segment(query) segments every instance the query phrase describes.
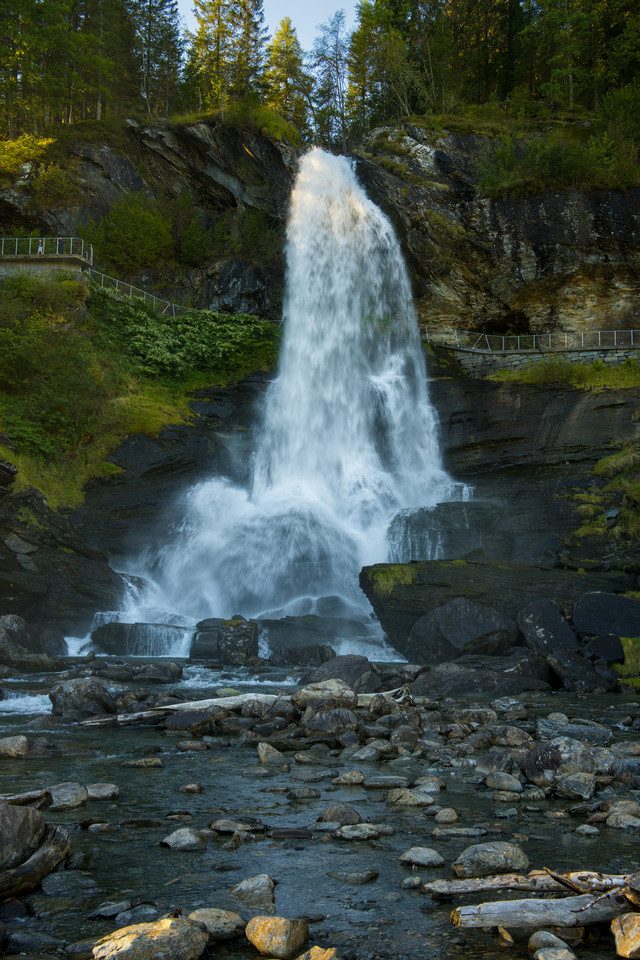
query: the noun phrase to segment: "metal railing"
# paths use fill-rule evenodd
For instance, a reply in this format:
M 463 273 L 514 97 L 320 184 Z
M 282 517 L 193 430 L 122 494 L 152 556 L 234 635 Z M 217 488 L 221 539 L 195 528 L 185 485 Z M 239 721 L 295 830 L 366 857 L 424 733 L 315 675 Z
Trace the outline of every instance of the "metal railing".
M 87 272 L 93 281 L 99 284 L 101 288 L 113 291 L 118 296 L 133 300 L 138 299 L 149 302 L 162 314 L 168 314 L 175 316 L 192 308 L 182 305 L 173 303 L 149 293 L 142 288 L 138 288 L 127 282 L 109 276 L 90 268 Z
M 519 352 L 556 352 L 566 350 L 611 349 L 640 348 L 640 330 L 618 330 L 602 331 L 558 332 L 538 334 L 499 335 L 457 330 L 441 332 L 429 328 L 427 324 L 422 324 L 420 330 L 423 339 L 444 346 L 480 352 L 514 353 Z
M 24 257 L 51 256 L 76 256 L 86 260 L 89 264 L 93 264 L 93 245 L 77 237 L 30 237 L 14 238 L 1 237 L 0 242 L 0 256 Z

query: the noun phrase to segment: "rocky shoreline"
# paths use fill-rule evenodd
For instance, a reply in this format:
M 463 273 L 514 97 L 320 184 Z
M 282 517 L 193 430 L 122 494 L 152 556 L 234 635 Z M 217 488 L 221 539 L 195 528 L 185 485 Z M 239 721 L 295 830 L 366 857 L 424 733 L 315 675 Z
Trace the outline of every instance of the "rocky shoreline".
M 504 956 L 500 938 L 450 926 L 450 907 L 488 898 L 442 894 L 437 881 L 515 872 L 526 879 L 529 869 L 587 870 L 631 876 L 637 868 L 637 841 L 640 828 L 640 703 L 630 694 L 603 696 L 541 690 L 508 695 L 421 695 L 410 690 L 416 668 L 406 664 L 372 664 L 362 657 L 337 657 L 302 677 L 268 693 L 224 690 L 224 674 L 202 664 L 217 687 L 197 692 L 180 678 L 192 668 L 186 661 L 146 663 L 109 659 L 67 661 L 63 673 L 32 676 L 31 683 L 50 690 L 52 714 L 27 719 L 5 714 L 0 719 L 0 823 L 21 812 L 41 839 L 43 826 L 67 831 L 71 841 L 58 866 L 32 890 L 0 900 L 2 948 L 6 954 L 46 957 L 158 956 L 161 942 L 170 957 L 217 956 L 221 948 L 231 957 L 269 956 L 349 959 Z M 611 957 L 616 952 L 609 922 L 559 932 L 584 957 Z M 527 940 L 538 928 L 508 929 L 514 956 L 527 956 Z M 537 938 L 536 949 L 570 949 Z M 289 947 L 273 947 L 286 929 Z M 266 665 L 254 679 L 264 683 L 270 671 Z M 635 914 L 633 905 L 625 900 L 621 915 Z M 267 940 L 255 941 L 258 927 Z

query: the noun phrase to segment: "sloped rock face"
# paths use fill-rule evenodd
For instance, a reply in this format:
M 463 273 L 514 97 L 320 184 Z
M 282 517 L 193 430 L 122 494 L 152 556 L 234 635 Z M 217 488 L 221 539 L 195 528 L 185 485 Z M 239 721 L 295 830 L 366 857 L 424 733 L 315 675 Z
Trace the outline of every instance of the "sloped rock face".
M 107 143 L 88 144 L 80 141 L 70 149 L 71 176 L 79 198 L 72 204 L 36 212 L 32 203 L 32 181 L 38 170 L 35 164 L 27 165 L 17 182 L 0 193 L 0 224 L 9 236 L 14 228 L 25 226 L 52 235 L 77 235 L 80 225 L 104 217 L 116 201 L 131 193 L 175 198 L 188 194 L 194 198 L 193 212 L 207 225 L 212 226 L 221 215 L 240 206 L 262 210 L 281 235 L 298 157 L 295 147 L 286 141 L 273 139 L 254 129 L 239 130 L 218 120 L 188 124 L 145 125 L 129 120 L 127 137 L 115 148 Z M 283 255 L 277 253 L 261 264 L 223 256 L 200 269 L 185 270 L 181 276 L 161 274 L 152 269 L 130 279 L 141 287 L 153 286 L 158 295 L 174 301 L 217 311 L 252 313 L 275 320 L 280 320 L 284 271 Z
M 585 195 L 574 192 L 551 192 L 532 197 L 492 201 L 477 195 L 478 161 L 495 149 L 499 142 L 475 135 L 462 136 L 444 131 L 432 133 L 407 123 L 399 137 L 395 131 L 391 138 L 400 145 L 398 177 L 376 162 L 375 130 L 366 139 L 359 155 L 358 172 L 373 199 L 389 214 L 401 237 L 413 277 L 420 319 L 436 328 L 471 328 L 499 332 L 511 326 L 523 331 L 631 329 L 638 326 L 637 296 L 640 289 L 640 189 L 622 192 L 600 191 Z
M 32 489 L 22 494 L 6 495 L 0 500 L 0 609 L 7 614 L 16 614 L 36 628 L 54 627 L 67 635 L 83 636 L 91 625 L 96 610 L 114 609 L 124 596 L 125 586 L 123 579 L 110 568 L 106 554 L 85 542 L 71 523 L 50 509 L 40 493 Z
M 564 570 L 548 570 L 523 564 L 452 560 L 416 562 L 407 564 L 379 564 L 363 568 L 360 575 L 360 585 L 370 601 L 391 643 L 403 654 L 407 649 L 410 630 L 419 618 L 458 597 L 464 596 L 476 603 L 490 605 L 506 617 L 515 618 L 520 610 L 534 600 L 553 599 L 563 607 L 570 607 L 583 594 L 592 590 L 621 591 L 632 589 L 635 577 L 619 573 L 588 574 Z

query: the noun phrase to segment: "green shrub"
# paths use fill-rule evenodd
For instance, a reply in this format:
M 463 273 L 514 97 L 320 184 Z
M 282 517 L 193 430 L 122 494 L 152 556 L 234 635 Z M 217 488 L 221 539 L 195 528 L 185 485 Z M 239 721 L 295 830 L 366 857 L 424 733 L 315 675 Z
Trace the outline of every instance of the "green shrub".
M 107 215 L 98 224 L 92 223 L 84 230 L 85 238 L 92 243 L 100 256 L 125 272 L 131 272 L 152 265 L 162 258 L 170 256 L 173 248 L 171 226 L 169 220 L 156 203 L 139 194 L 135 194 L 123 198 L 115 203 Z
M 242 256 L 252 261 L 276 259 L 282 251 L 283 239 L 282 232 L 265 212 L 252 208 L 237 208 L 226 212 L 216 223 L 212 233 L 212 255 L 217 256 Z
M 0 177 L 6 177 L 13 180 L 17 177 L 23 164 L 28 162 L 32 163 L 38 161 L 46 151 L 49 146 L 54 143 L 54 139 L 27 135 L 11 140 L 0 140 Z
M 214 246 L 213 239 L 210 232 L 199 223 L 198 219 L 194 215 L 181 232 L 178 250 L 180 262 L 189 266 L 198 266 L 212 258 Z
M 80 191 L 77 183 L 74 178 L 74 172 L 77 167 L 77 163 L 67 163 L 64 167 L 54 163 L 43 164 L 31 184 L 32 191 L 29 205 L 33 209 L 40 210 L 72 204 L 80 198 Z

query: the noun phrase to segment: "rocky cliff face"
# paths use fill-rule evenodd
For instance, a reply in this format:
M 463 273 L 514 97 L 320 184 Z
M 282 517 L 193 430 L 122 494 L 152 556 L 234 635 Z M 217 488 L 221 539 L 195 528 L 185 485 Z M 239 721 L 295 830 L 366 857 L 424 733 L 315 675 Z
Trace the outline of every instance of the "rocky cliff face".
M 12 235 L 16 227 L 39 230 L 48 235 L 75 235 L 82 224 L 102 218 L 116 201 L 131 193 L 174 198 L 187 194 L 194 197 L 194 211 L 211 227 L 224 212 L 245 206 L 263 211 L 282 234 L 297 157 L 296 149 L 289 143 L 269 137 L 255 130 L 239 129 L 219 121 L 149 126 L 129 120 L 125 144 L 84 143 L 80 127 L 77 142 L 70 145 L 68 164 L 76 201 L 39 211 L 33 201 L 33 188 L 40 166 L 27 163 L 16 183 L 0 192 L 0 225 L 5 235 Z M 234 312 L 249 312 L 279 320 L 283 280 L 283 258 L 277 255 L 272 260 L 251 263 L 241 258 L 224 257 L 200 268 L 168 274 L 149 269 L 131 280 L 139 285 L 152 287 L 160 296 L 199 307 Z
M 630 329 L 640 327 L 640 190 L 585 194 L 553 192 L 514 200 L 492 201 L 477 195 L 477 162 L 495 145 L 487 138 L 446 133 L 432 134 L 410 124 L 384 140 L 384 155 L 375 147 L 384 131 L 372 131 L 359 155 L 358 172 L 374 200 L 389 214 L 402 238 L 413 278 L 420 319 L 434 328 L 485 329 L 489 332 Z

